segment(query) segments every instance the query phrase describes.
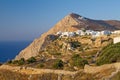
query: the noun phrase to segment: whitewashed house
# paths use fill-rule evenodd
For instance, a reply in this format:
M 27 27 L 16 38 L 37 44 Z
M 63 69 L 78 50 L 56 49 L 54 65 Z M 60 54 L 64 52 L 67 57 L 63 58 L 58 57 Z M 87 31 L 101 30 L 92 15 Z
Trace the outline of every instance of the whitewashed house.
M 88 35 L 92 35 L 90 34 L 94 31 L 92 30 L 86 30 L 86 34 Z
M 111 34 L 111 31 L 105 30 L 103 31 L 101 31 L 101 35 L 107 35 Z
M 77 30 L 75 33 L 78 35 L 82 36 L 86 34 L 83 30 Z
M 75 36 L 75 32 L 63 32 L 60 37 L 71 37 Z
M 78 30 L 74 32 L 78 35 L 81 35 L 82 30 Z
M 115 44 L 119 42 L 120 42 L 120 37 L 115 37 L 113 40 L 114 45 Z
M 120 34 L 120 30 L 115 30 L 117 31 L 113 31 L 112 34 Z
M 81 33 L 81 37 L 82 36 L 86 35 L 86 32 L 82 31 Z
M 69 37 L 71 37 L 75 36 L 75 32 L 69 32 Z
M 96 32 L 95 36 L 97 37 L 101 36 L 101 32 L 97 31 Z
M 58 35 L 62 35 L 62 32 L 60 31 L 56 33 Z

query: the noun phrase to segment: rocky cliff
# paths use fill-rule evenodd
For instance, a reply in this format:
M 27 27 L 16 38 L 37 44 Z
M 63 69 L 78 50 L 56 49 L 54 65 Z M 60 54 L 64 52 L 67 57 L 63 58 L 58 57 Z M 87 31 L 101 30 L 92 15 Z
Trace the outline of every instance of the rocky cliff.
M 19 53 L 15 58 L 16 59 L 24 58 L 27 59 L 31 57 L 31 56 L 35 56 L 39 54 L 40 50 L 43 50 L 44 49 L 46 45 L 50 43 L 51 39 L 47 40 L 48 36 L 49 37 L 48 35 L 54 35 L 59 31 L 75 31 L 82 28 L 96 30 L 114 30 L 120 28 L 120 25 L 117 25 L 117 27 L 114 25 L 108 24 L 111 22 L 107 22 L 100 20 L 94 20 L 83 17 L 77 14 L 71 13 L 73 14 L 70 14 L 66 16 L 61 20 L 53 27 L 47 32 L 43 34 L 38 38 L 33 41 L 30 45 Z

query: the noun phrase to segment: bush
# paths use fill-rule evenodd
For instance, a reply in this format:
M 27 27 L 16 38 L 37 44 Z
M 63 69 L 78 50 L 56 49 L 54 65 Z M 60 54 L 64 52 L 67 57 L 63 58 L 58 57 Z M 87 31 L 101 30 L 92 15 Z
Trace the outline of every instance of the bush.
M 74 54 L 72 57 L 71 61 L 70 59 L 70 63 L 72 66 L 76 66 L 82 68 L 83 68 L 85 64 L 88 64 L 88 61 L 82 58 L 77 54 Z
M 75 48 L 82 46 L 81 45 L 81 43 L 77 41 L 73 41 L 75 42 L 70 42 L 72 47 Z
M 30 63 L 36 62 L 36 61 L 35 57 L 32 57 L 28 59 L 27 62 Z
M 23 65 L 25 63 L 25 59 L 23 58 L 19 59 L 21 60 L 17 60 L 11 61 L 11 60 L 6 63 L 11 64 Z
M 99 57 L 96 62 L 97 65 L 100 65 L 112 63 L 120 61 L 120 43 L 116 43 L 118 44 L 112 44 L 105 47 L 103 49 Z
M 10 60 L 6 62 L 8 63 L 6 64 L 11 64 L 12 62 L 12 60 Z
M 43 63 L 39 63 L 38 66 L 38 68 L 43 68 L 44 66 L 44 64 Z
M 57 69 L 62 69 L 64 65 L 63 66 L 63 61 L 59 59 L 57 59 L 53 65 L 54 68 Z
M 14 60 L 13 62 L 12 60 L 12 64 L 18 64 L 18 60 Z
M 22 58 L 18 61 L 18 65 L 23 65 L 25 63 L 25 59 L 23 58 Z

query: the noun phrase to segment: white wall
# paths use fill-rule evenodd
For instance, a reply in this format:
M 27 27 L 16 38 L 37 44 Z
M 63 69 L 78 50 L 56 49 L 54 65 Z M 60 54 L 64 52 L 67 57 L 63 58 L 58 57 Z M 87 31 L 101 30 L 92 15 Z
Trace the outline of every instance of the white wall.
M 114 44 L 120 42 L 120 37 L 115 37 L 113 40 L 113 42 Z

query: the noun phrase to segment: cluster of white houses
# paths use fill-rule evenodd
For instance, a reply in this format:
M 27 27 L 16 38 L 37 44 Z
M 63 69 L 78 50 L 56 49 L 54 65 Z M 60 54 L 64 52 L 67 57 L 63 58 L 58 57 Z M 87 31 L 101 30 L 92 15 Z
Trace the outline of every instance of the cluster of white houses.
M 61 37 L 72 37 L 77 35 L 81 36 L 90 35 L 93 37 L 98 37 L 104 35 L 108 35 L 113 34 L 120 35 L 120 30 L 112 31 L 107 30 L 101 31 L 87 30 L 78 30 L 74 32 L 62 32 L 60 31 L 55 34 L 59 35 Z M 115 37 L 113 40 L 113 42 L 114 44 L 120 42 L 120 37 Z
M 76 30 L 78 31 L 70 32 L 62 32 L 60 31 L 55 34 L 59 35 L 61 37 L 72 37 L 76 35 L 82 36 L 87 35 L 91 35 L 93 37 L 98 37 L 102 35 L 106 35 L 115 34 L 120 34 L 120 30 L 115 31 L 111 31 L 107 30 L 101 31 L 87 30 Z

